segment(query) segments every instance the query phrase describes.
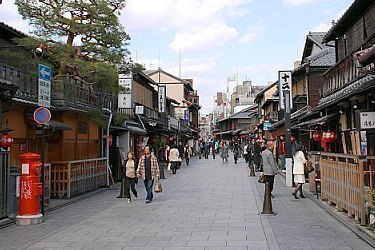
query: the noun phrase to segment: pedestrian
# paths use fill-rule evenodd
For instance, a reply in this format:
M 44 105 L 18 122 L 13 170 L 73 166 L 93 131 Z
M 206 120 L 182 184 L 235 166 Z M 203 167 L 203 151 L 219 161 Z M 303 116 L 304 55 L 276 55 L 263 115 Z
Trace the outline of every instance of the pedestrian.
M 286 166 L 285 149 L 285 137 L 281 136 L 280 137 L 280 141 L 278 150 L 279 156 L 281 163 L 281 168 L 284 173 L 286 170 Z
M 221 151 L 221 155 L 223 162 L 227 162 L 228 160 L 228 152 L 229 150 L 226 142 L 223 142 Z
M 180 163 L 181 155 L 180 157 L 179 151 L 175 145 L 174 144 L 171 148 L 170 153 L 170 159 L 171 169 L 173 174 L 176 174 L 176 172 Z
M 261 155 L 262 149 L 261 151 L 262 144 L 260 139 L 258 137 L 258 139 L 254 141 L 254 163 L 256 171 L 261 171 L 263 170 L 262 165 L 262 159 Z
M 234 161 L 236 165 L 238 160 L 241 156 L 241 153 L 242 149 L 238 143 L 236 142 L 235 142 L 233 147 L 233 151 Z
M 137 177 L 142 177 L 147 194 L 145 202 L 148 203 L 152 202 L 153 198 L 153 187 L 154 181 L 159 179 L 159 169 L 158 162 L 155 156 L 152 156 L 151 153 L 150 146 L 146 145 L 144 149 L 144 155 L 141 156 L 138 167 L 137 172 Z
M 212 150 L 213 159 L 215 159 L 215 155 L 216 151 L 215 144 L 216 143 L 212 142 L 211 150 Z
M 168 145 L 165 151 L 165 159 L 167 167 L 167 170 L 171 170 L 170 157 L 170 146 Z
M 184 147 L 182 143 L 183 142 L 179 142 L 179 146 L 177 148 L 179 152 L 180 157 L 183 158 L 184 156 Z M 177 169 L 180 169 L 181 163 L 182 165 L 182 161 L 181 160 L 178 164 Z
M 132 151 L 129 151 L 127 155 L 127 159 L 125 159 L 123 164 L 124 168 L 123 174 L 124 173 L 125 185 L 125 190 L 126 194 L 125 195 L 128 199 L 128 203 L 132 202 L 131 201 L 131 198 L 130 187 L 135 199 L 136 200 L 138 196 L 137 195 L 137 191 L 135 187 L 135 186 L 137 182 L 137 177 L 136 175 L 138 166 L 137 163 L 136 159 L 134 159 L 134 155 Z
M 192 154 L 192 150 L 190 146 L 187 144 L 186 143 L 184 150 L 184 157 L 187 165 L 189 165 L 190 158 Z
M 302 144 L 300 143 L 296 143 L 296 148 L 295 146 L 296 151 L 294 157 L 294 162 L 293 171 L 294 181 L 296 184 L 295 191 L 291 194 L 293 195 L 295 199 L 299 199 L 297 196 L 297 192 L 299 191 L 301 199 L 302 198 L 306 198 L 303 193 L 302 188 L 302 187 L 305 182 L 305 180 L 304 165 L 307 161 L 304 154 L 302 150 Z
M 203 153 L 204 155 L 204 144 L 202 140 L 199 144 L 199 158 L 200 160 Z
M 209 142 L 205 142 L 204 147 L 204 153 L 205 159 L 208 159 L 208 156 L 210 152 L 210 146 Z
M 248 153 L 247 149 L 249 145 L 248 141 L 247 143 L 246 141 L 243 148 L 243 153 L 245 160 L 246 163 L 248 163 Z
M 263 163 L 263 174 L 265 175 L 266 181 L 267 182 L 269 183 L 269 187 L 270 193 L 271 198 L 274 198 L 274 195 L 272 194 L 274 182 L 274 178 L 277 174 L 278 168 L 277 164 L 272 152 L 274 148 L 274 146 L 273 142 L 268 142 L 264 148 L 263 152 L 261 154 L 262 159 Z
M 249 172 L 249 177 L 251 174 L 251 170 L 252 172 L 251 168 L 254 168 L 254 144 L 255 140 L 253 139 L 252 138 L 249 142 L 249 143 L 246 149 L 247 153 L 248 162 Z

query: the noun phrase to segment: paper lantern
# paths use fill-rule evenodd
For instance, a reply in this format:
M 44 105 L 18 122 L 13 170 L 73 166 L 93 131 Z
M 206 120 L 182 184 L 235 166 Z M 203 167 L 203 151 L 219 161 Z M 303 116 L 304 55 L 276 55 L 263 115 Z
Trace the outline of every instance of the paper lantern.
M 5 133 L 1 135 L 0 146 L 0 147 L 4 147 L 6 148 L 12 146 L 14 143 L 14 139 L 12 135 L 10 134 Z
M 326 143 L 330 143 L 334 141 L 335 140 L 335 136 L 334 132 L 323 132 L 322 141 L 323 139 Z
M 322 138 L 322 132 L 319 128 L 319 130 L 317 130 L 313 133 L 313 137 L 314 141 L 319 142 L 321 142 Z

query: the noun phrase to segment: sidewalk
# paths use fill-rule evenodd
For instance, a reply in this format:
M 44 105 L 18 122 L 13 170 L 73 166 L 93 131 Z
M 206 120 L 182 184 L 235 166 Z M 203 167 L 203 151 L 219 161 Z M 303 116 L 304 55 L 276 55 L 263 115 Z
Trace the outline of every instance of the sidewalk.
M 142 181 L 138 184 L 139 199 L 128 204 L 126 199 L 116 199 L 120 189 L 111 189 L 60 209 L 52 211 L 46 214 L 44 223 L 32 226 L 11 226 L 1 230 L 0 249 L 16 248 L 41 249 L 59 248 L 64 249 L 228 249 L 340 249 L 374 249 L 345 226 L 344 226 L 310 198 L 296 200 L 292 197 L 290 188 L 285 187 L 285 181 L 281 175 L 277 176 L 274 189 L 273 210 L 277 212 L 276 216 L 261 216 L 264 185 L 257 183 L 257 177 L 248 177 L 248 171 L 243 160 L 235 166 L 231 157 L 229 163 L 223 163 L 218 156 L 215 160 L 192 158 L 190 166 L 183 165 L 176 175 L 166 174 L 167 179 L 162 181 L 164 191 L 160 194 L 154 194 L 154 200 L 150 205 L 144 202 L 145 193 Z

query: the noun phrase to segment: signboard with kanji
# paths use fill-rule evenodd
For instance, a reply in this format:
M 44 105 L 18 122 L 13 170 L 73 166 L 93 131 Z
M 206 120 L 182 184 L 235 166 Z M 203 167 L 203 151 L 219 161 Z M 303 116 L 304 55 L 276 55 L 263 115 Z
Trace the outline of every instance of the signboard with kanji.
M 371 112 L 359 112 L 360 128 L 362 130 L 375 129 L 375 111 Z
M 164 85 L 159 85 L 158 90 L 158 105 L 159 111 L 160 113 L 164 113 L 166 108 L 166 86 Z
M 280 108 L 283 109 L 285 108 L 285 103 L 284 92 L 287 90 L 289 90 L 290 96 L 290 108 L 291 110 L 293 106 L 292 101 L 293 96 L 292 93 L 292 72 L 290 71 L 279 71 L 278 73 L 279 93 L 279 98 Z
M 51 79 L 52 71 L 50 67 L 40 64 L 38 66 L 38 105 L 40 106 L 49 108 L 50 107 L 51 99 Z

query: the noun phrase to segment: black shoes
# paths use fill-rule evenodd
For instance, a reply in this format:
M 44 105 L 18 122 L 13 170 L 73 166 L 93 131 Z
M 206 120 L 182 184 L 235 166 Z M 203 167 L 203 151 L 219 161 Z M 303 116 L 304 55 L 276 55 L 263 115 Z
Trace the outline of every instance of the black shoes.
M 292 193 L 292 195 L 293 195 L 295 199 L 300 199 L 298 198 L 296 193 Z
M 302 198 L 306 198 L 307 197 L 302 194 L 304 193 L 300 193 L 300 197 Z

